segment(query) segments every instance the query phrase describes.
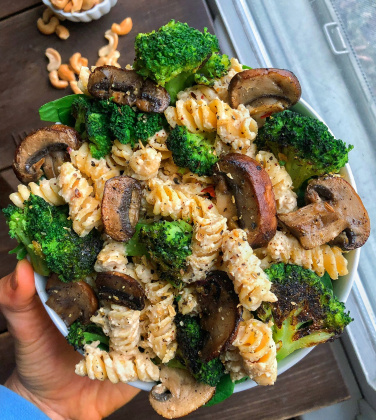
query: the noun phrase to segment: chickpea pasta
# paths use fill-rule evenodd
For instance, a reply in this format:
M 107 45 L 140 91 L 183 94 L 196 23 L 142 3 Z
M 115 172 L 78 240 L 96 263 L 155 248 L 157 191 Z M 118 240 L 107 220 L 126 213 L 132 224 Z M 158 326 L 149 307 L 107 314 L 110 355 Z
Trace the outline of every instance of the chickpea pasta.
M 290 264 L 297 264 L 307 269 L 311 269 L 320 276 L 324 276 L 325 270 L 334 281 L 340 276 L 344 276 L 348 273 L 347 266 L 348 262 L 340 248 L 335 246 L 324 245 L 308 250 L 304 249 L 296 238 L 289 234 L 279 231 L 277 231 L 274 237 L 265 248 L 261 248 L 256 251 L 258 256 L 262 259 L 261 267 L 266 268 L 271 264 L 277 262 L 282 262 Z
M 65 200 L 59 195 L 60 188 L 56 178 L 52 178 L 48 180 L 41 180 L 38 184 L 34 182 L 30 182 L 27 186 L 22 184 L 17 187 L 18 191 L 14 193 L 10 194 L 9 198 L 16 206 L 20 208 L 24 208 L 24 201 L 28 200 L 31 193 L 38 196 L 42 198 L 47 202 L 52 205 L 57 206 L 65 204 Z
M 61 167 L 58 182 L 61 189 L 60 194 L 69 205 L 69 212 L 71 219 L 72 217 L 74 231 L 80 236 L 86 236 L 93 228 L 102 226 L 101 213 L 101 202 L 94 197 L 94 192 L 93 188 L 83 176 L 80 171 L 76 170 L 70 162 L 66 162 Z
M 257 258 L 249 244 L 246 235 L 244 231 L 240 229 L 235 229 L 224 233 L 222 247 L 224 268 L 232 279 L 234 284 L 235 291 L 239 296 L 240 303 L 247 309 L 251 311 L 255 310 L 260 306 L 262 302 L 275 302 L 278 298 L 270 291 L 271 283 L 261 267 L 261 261 Z
M 91 379 L 95 379 L 103 381 L 108 378 L 112 383 L 117 383 L 121 382 L 126 383 L 137 380 L 148 382 L 159 381 L 159 368 L 151 360 L 154 356 L 146 350 L 142 353 L 139 351 L 129 355 L 114 351 L 108 352 L 100 350 L 97 346 L 100 342 L 94 342 L 89 345 L 85 345 L 84 349 L 85 353 L 85 358 L 78 363 L 75 370 L 76 374 L 80 376 L 87 376 Z

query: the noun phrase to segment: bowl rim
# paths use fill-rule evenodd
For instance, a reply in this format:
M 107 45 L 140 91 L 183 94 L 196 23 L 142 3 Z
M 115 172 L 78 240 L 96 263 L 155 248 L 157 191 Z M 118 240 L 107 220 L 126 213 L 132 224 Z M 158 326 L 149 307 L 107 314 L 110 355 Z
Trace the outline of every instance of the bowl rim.
M 360 247 L 358 249 L 351 251 L 347 254 L 349 273 L 345 276 L 341 277 L 341 282 L 345 284 L 344 290 L 337 296 L 342 302 L 346 303 L 354 282 L 359 262 L 360 252 Z M 68 329 L 62 320 L 46 303 L 48 296 L 45 290 L 46 277 L 40 275 L 34 271 L 35 283 L 37 292 L 47 312 L 55 325 L 65 338 L 68 333 Z M 297 350 L 278 363 L 278 376 L 280 375 L 295 365 L 311 352 L 315 347 L 303 349 Z M 323 119 L 305 100 L 301 99 L 292 109 L 304 113 L 317 119 L 326 125 Z M 356 191 L 356 184 L 349 164 L 348 163 L 342 168 L 340 172 L 354 188 Z M 127 384 L 145 391 L 150 391 L 156 382 L 145 382 L 138 380 Z M 252 380 L 248 380 L 235 386 L 234 393 L 255 387 L 257 384 Z M 333 134 L 329 128 L 330 132 Z

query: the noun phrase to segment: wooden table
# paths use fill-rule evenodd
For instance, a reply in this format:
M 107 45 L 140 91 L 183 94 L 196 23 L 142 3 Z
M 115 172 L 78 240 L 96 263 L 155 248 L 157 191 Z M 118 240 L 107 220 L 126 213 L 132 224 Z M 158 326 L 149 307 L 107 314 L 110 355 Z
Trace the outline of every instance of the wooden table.
M 68 90 L 60 91 L 53 89 L 49 83 L 44 52 L 47 47 L 54 47 L 60 52 L 64 63 L 76 51 L 88 58 L 90 66 L 96 63 L 98 48 L 106 43 L 103 34 L 113 23 L 131 15 L 134 25 L 131 34 L 119 40 L 120 62 L 123 66 L 132 62 L 134 57 L 133 46 L 134 35 L 140 32 L 149 32 L 173 19 L 184 21 L 200 30 L 206 26 L 213 32 L 212 22 L 204 0 L 119 0 L 118 5 L 107 15 L 98 21 L 85 24 L 63 23 L 69 28 L 71 35 L 67 41 L 61 41 L 55 35 L 44 36 L 37 31 L 36 22 L 45 8 L 40 1 L 33 0 L 3 0 L 0 12 L 0 79 L 2 83 L 0 94 L 0 206 L 4 208 L 9 202 L 8 196 L 19 184 L 10 168 L 17 143 L 24 134 L 45 124 L 39 121 L 37 109 L 44 103 L 68 94 Z M 349 394 L 341 375 L 330 345 L 323 345 L 315 349 L 300 363 L 279 377 L 275 386 L 265 388 L 259 387 L 237 394 L 222 404 L 208 408 L 203 408 L 187 417 L 193 419 L 211 419 L 217 416 L 223 419 L 250 419 L 254 420 L 291 418 L 305 412 L 349 398 Z M 133 401 L 108 418 L 113 419 L 129 419 L 148 420 L 160 418 L 151 408 L 147 400 L 147 393 L 141 392 Z M 14 367 L 11 336 L 6 331 L 6 324 L 0 312 L 0 383 L 3 383 Z M 15 242 L 9 239 L 4 218 L 0 214 L 0 277 L 8 273 L 15 267 L 15 258 L 7 252 L 15 246 Z

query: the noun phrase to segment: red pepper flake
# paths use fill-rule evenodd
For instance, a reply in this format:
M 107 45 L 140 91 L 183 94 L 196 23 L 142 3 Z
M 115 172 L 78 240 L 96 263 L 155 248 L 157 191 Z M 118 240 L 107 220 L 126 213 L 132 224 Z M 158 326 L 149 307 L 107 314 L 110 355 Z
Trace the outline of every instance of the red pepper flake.
M 260 118 L 265 118 L 270 117 L 273 113 L 274 112 L 271 112 L 267 113 L 261 116 Z
M 204 193 L 208 193 L 210 197 L 215 198 L 216 196 L 215 192 L 214 185 L 211 185 L 207 187 L 200 192 Z
M 213 208 L 213 204 L 212 204 L 208 206 L 208 208 L 209 210 Z

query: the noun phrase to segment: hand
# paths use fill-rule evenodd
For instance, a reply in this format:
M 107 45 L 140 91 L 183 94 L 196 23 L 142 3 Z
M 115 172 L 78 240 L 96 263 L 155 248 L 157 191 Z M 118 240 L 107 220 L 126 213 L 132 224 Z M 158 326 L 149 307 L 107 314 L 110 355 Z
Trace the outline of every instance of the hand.
M 96 420 L 107 416 L 132 399 L 140 391 L 130 386 L 122 383 L 115 385 L 108 381 L 100 382 L 77 376 L 74 372 L 76 363 L 83 357 L 74 350 L 56 328 L 44 308 L 35 290 L 33 269 L 27 260 L 22 260 L 18 264 L 14 272 L 0 280 L 0 309 L 7 320 L 9 332 L 13 335 L 15 342 L 16 369 L 4 385 L 19 394 L 37 406 L 53 420 L 70 419 L 85 419 Z

